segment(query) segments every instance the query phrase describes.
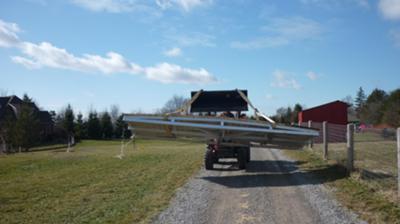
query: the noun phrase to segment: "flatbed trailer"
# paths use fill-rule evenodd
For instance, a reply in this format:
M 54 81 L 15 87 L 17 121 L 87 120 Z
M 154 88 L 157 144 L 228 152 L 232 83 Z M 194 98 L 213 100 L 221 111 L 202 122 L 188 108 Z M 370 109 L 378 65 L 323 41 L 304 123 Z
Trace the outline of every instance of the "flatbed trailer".
M 237 158 L 239 168 L 244 169 L 250 160 L 250 147 L 293 148 L 300 148 L 307 144 L 315 137 L 319 135 L 317 130 L 283 125 L 278 125 L 266 116 L 253 107 L 251 103 L 247 98 L 247 94 L 240 90 L 228 91 L 212 91 L 206 92 L 202 91 L 192 93 L 192 99 L 181 109 L 173 113 L 165 114 L 161 116 L 129 114 L 124 114 L 123 120 L 128 123 L 129 127 L 134 134 L 146 138 L 169 139 L 190 139 L 204 142 L 207 144 L 205 156 L 205 169 L 213 169 L 213 164 L 218 162 L 219 158 Z M 219 116 L 209 116 L 211 111 L 215 114 L 219 111 L 230 111 L 228 110 L 237 111 L 237 116 L 233 117 Z M 239 116 L 241 112 L 247 110 L 247 105 L 249 105 L 254 109 L 255 113 L 254 119 Z M 202 113 L 208 113 L 208 116 L 201 116 Z M 193 117 L 193 113 L 199 114 Z M 202 99 L 201 94 L 205 95 Z M 223 97 L 231 99 L 226 100 Z

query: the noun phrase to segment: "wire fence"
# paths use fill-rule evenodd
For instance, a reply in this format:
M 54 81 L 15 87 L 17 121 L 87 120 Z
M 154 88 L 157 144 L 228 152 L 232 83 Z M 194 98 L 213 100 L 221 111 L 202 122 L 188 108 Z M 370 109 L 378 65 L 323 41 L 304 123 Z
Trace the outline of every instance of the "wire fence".
M 357 128 L 354 137 L 354 166 L 360 175 L 360 179 L 371 185 L 375 189 L 383 193 L 391 198 L 396 198 L 397 193 L 400 189 L 398 189 L 398 170 L 397 157 L 396 134 L 396 129 Z
M 400 180 L 399 176 L 398 147 L 396 129 L 386 128 L 381 129 L 369 127 L 358 127 L 354 128 L 353 141 L 351 146 L 347 139 L 347 125 L 326 124 L 327 145 L 323 141 L 324 132 L 323 123 L 311 122 L 309 123 L 302 123 L 301 126 L 316 128 L 320 130 L 320 136 L 309 145 L 313 152 L 324 158 L 324 151 L 327 152 L 326 159 L 333 160 L 349 169 L 349 171 L 354 171 L 354 175 L 369 186 L 376 191 L 384 194 L 390 200 L 400 199 Z M 351 147 L 353 149 L 352 154 L 348 154 Z
M 346 141 L 347 125 L 343 125 L 337 124 L 326 123 L 327 138 L 328 146 L 327 155 L 327 159 L 334 160 L 344 166 L 346 165 L 347 158 Z M 323 130 L 323 123 L 319 122 L 311 122 L 307 123 L 301 123 L 301 126 L 306 127 L 310 127 L 319 130 L 319 136 L 313 139 L 312 146 L 313 152 L 323 157 L 324 153 L 324 145 L 323 138 L 324 134 Z

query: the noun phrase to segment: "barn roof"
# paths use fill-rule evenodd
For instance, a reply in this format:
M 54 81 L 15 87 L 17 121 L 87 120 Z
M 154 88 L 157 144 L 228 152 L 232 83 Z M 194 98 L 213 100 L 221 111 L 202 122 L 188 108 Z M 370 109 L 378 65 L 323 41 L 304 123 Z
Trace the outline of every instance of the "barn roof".
M 329 106 L 335 104 L 343 104 L 347 106 L 347 107 L 351 106 L 345 102 L 339 100 L 335 100 L 337 101 L 334 101 L 324 104 L 314 107 L 307 109 L 301 111 L 305 112 L 303 111 L 308 111 L 324 107 Z

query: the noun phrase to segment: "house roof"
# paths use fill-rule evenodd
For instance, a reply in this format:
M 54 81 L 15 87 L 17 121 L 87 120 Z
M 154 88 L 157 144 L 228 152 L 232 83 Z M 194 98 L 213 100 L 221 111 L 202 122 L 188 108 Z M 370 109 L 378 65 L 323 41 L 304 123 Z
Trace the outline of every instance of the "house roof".
M 11 97 L 0 97 L 0 119 L 2 119 L 6 111 L 6 108 Z
M 15 95 L 9 96 L 10 100 L 9 101 L 10 104 L 20 104 L 24 102 L 17 96 Z
M 40 122 L 45 123 L 51 123 L 53 122 L 51 114 L 47 111 L 40 111 L 39 110 L 38 115 Z
M 25 102 L 18 97 L 14 95 L 10 96 L 2 97 L 0 97 L 0 120 L 3 119 L 7 109 L 7 107 L 10 107 L 10 105 L 18 105 L 23 104 L 28 106 L 38 112 L 38 117 L 40 121 L 40 122 L 47 123 L 51 123 L 53 122 L 51 114 L 47 111 L 40 111 L 36 104 L 32 102 Z
M 348 108 L 350 105 L 342 101 L 338 100 L 337 100 L 335 101 L 334 101 L 324 104 L 318 106 L 303 110 L 301 111 L 306 111 L 313 110 L 319 108 L 328 106 L 329 105 L 336 104 L 340 103 L 338 104 L 343 104 L 347 105 Z
M 0 97 L 0 109 L 5 107 L 5 106 L 8 102 L 10 98 L 11 97 Z

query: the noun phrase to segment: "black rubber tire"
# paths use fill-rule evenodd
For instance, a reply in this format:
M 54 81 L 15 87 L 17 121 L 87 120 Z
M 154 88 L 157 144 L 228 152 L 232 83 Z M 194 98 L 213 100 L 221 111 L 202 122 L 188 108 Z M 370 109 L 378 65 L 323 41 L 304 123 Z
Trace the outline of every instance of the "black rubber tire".
M 245 169 L 246 167 L 247 157 L 246 159 L 247 154 L 245 148 L 242 148 L 238 149 L 237 157 L 238 163 L 238 168 L 241 169 Z
M 204 162 L 205 166 L 205 169 L 208 170 L 213 170 L 214 166 L 214 163 L 216 159 L 214 154 L 211 149 L 210 151 L 209 149 L 208 149 L 205 154 Z
M 246 148 L 246 161 L 249 162 L 250 162 L 251 156 L 251 152 L 250 147 L 246 147 L 245 150 Z

